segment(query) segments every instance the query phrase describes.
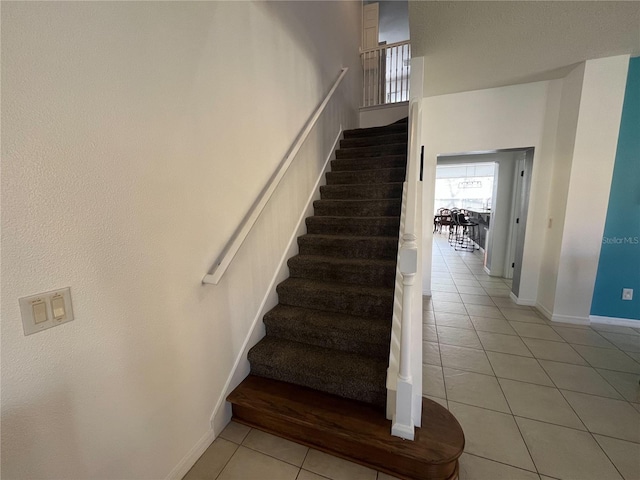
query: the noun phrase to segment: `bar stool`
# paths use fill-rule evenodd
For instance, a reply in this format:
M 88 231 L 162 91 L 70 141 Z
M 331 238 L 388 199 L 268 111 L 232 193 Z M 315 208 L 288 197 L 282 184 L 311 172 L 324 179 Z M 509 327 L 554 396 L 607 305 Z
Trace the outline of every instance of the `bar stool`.
M 459 229 L 454 248 L 457 252 L 458 248 L 465 250 L 479 250 L 479 224 L 471 221 L 462 213 L 458 211 L 457 216 L 457 222 Z

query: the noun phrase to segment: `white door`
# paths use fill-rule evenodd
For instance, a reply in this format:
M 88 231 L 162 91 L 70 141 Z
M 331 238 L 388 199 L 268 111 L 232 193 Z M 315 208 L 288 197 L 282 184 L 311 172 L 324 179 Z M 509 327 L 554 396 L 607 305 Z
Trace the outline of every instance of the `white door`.
M 363 50 L 379 46 L 378 45 L 379 12 L 379 3 L 371 3 L 363 6 Z
M 364 84 L 363 93 L 363 106 L 369 106 L 381 103 L 380 98 L 381 93 L 380 88 L 380 72 L 382 71 L 381 56 L 377 50 L 367 52 L 367 50 L 378 47 L 379 25 L 379 3 L 371 3 L 363 6 L 363 48 L 364 52 L 362 60 L 363 66 L 363 80 Z

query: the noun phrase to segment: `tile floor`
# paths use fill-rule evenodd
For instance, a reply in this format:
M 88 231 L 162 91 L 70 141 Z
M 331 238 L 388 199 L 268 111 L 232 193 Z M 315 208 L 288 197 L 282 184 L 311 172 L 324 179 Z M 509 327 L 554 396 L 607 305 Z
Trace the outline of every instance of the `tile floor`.
M 482 255 L 478 252 L 455 252 L 446 241 L 446 235 L 437 235 L 434 241 L 432 298 L 424 297 L 423 379 L 424 395 L 452 411 L 465 430 L 466 446 L 460 461 L 460 480 L 540 480 L 561 479 L 584 480 L 640 480 L 640 328 L 560 325 L 549 322 L 533 308 L 515 305 L 509 297 L 509 281 L 487 276 L 482 269 Z M 389 480 L 393 477 L 232 422 L 199 459 L 183 480 L 360 480 Z

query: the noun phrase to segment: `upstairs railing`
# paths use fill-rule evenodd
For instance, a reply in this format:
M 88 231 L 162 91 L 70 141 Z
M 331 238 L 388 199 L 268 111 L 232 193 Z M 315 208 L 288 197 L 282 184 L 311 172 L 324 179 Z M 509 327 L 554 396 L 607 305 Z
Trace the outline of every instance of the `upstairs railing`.
M 409 112 L 409 137 L 406 179 L 404 183 L 394 305 L 394 314 L 392 330 L 392 340 L 387 381 L 388 395 L 387 413 L 392 421 L 392 434 L 413 441 L 415 427 L 421 425 L 421 410 L 422 388 L 421 374 L 422 360 L 421 344 L 422 312 L 422 267 L 420 241 L 422 237 L 421 203 L 422 199 L 421 176 L 420 127 L 421 109 L 419 101 L 411 101 Z
M 363 69 L 363 93 L 361 107 L 368 107 L 409 101 L 409 90 L 410 62 L 411 54 L 409 41 L 405 41 L 361 50 L 361 61 Z

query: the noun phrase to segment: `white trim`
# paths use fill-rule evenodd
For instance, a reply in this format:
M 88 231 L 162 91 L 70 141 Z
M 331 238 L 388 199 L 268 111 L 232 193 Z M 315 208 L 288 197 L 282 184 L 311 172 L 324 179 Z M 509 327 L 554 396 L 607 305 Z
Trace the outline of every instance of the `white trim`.
M 296 156 L 344 77 L 349 68 L 341 68 L 341 72 L 326 96 L 307 123 L 262 192 L 247 214 L 238 228 L 224 248 L 219 258 L 208 274 L 202 280 L 202 284 L 218 284 L 251 230 Z
M 640 320 L 612 317 L 606 317 L 602 316 L 590 315 L 589 318 L 591 323 L 609 325 L 622 326 L 636 328 L 640 328 Z
M 536 303 L 535 308 L 539 311 L 549 320 L 551 320 L 553 315 L 551 311 L 549 311 L 546 307 L 539 303 Z
M 365 106 L 359 107 L 360 112 L 370 111 L 375 110 L 382 109 L 386 109 L 396 107 L 407 107 L 407 112 L 408 114 L 409 101 L 402 101 L 404 102 L 388 103 L 369 106 Z
M 313 201 L 319 193 L 319 187 L 324 177 L 330 162 L 343 133 L 343 129 L 341 125 L 339 131 L 326 159 L 320 174 L 311 191 L 305 207 L 302 211 L 295 228 L 276 268 L 275 272 L 241 348 L 210 418 L 211 425 L 216 432 L 227 424 L 231 417 L 231 412 L 225 400 L 230 391 L 234 389 L 246 375 L 246 373 L 239 379 L 234 380 L 240 366 L 244 366 L 243 372 L 248 372 L 247 351 L 261 339 L 262 335 L 255 342 L 251 342 L 257 327 L 260 323 L 267 310 L 273 307 L 273 305 L 266 306 L 269 299 L 274 294 L 276 285 L 281 279 L 283 269 L 288 268 L 286 262 L 290 256 L 290 252 L 300 234 L 300 230 L 313 205 Z
M 212 443 L 216 437 L 213 430 L 209 429 L 205 434 L 194 446 L 167 476 L 165 480 L 181 480 L 193 466 L 200 457 Z
M 551 322 L 561 323 L 565 323 L 583 325 L 590 325 L 589 317 L 578 317 L 574 316 L 564 315 L 553 314 L 551 318 Z
M 488 269 L 486 265 L 484 265 L 483 268 L 486 274 L 491 276 L 491 272 L 489 268 Z

